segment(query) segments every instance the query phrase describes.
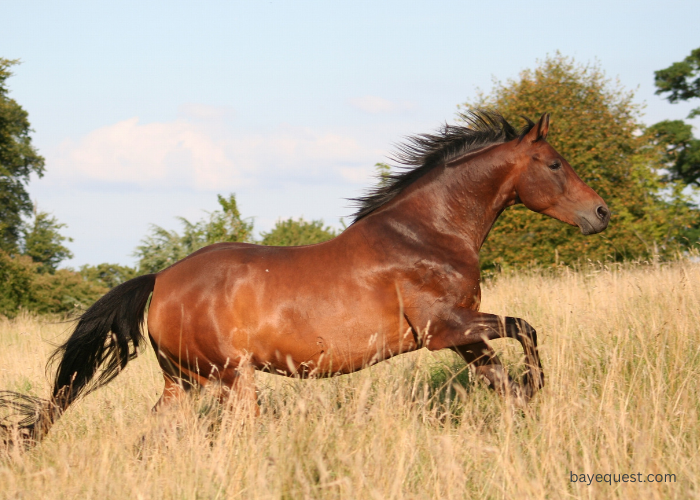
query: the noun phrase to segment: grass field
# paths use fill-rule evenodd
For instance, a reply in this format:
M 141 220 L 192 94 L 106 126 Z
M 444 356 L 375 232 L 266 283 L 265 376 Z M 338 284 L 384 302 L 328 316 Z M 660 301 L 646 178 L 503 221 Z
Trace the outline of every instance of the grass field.
M 204 395 L 175 410 L 155 416 L 149 412 L 163 388 L 159 369 L 150 349 L 137 359 L 111 384 L 72 406 L 40 445 L 26 452 L 13 448 L 0 450 L 0 498 L 179 498 L 341 499 L 587 498 L 700 498 L 700 264 L 684 261 L 671 264 L 603 267 L 503 275 L 485 284 L 482 310 L 525 318 L 538 330 L 547 385 L 523 413 L 469 378 L 469 372 L 451 352 L 430 353 L 424 350 L 397 358 L 349 376 L 307 382 L 257 373 L 261 416 L 254 421 L 237 410 L 222 413 Z M 0 321 L 0 388 L 47 396 L 49 389 L 43 366 L 54 344 L 64 338 L 67 327 L 28 317 Z M 520 369 L 520 346 L 512 340 L 494 341 L 513 373 Z M 572 481 L 572 475 L 592 474 L 592 485 Z M 648 474 L 659 475 L 661 482 L 648 482 Z

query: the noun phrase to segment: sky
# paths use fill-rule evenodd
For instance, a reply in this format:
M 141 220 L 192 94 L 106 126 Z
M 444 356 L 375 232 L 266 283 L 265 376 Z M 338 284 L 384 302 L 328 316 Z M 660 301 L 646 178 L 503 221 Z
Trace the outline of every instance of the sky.
M 336 228 L 353 213 L 351 199 L 373 183 L 373 164 L 383 161 L 406 136 L 431 131 L 455 118 L 458 104 L 474 100 L 479 90 L 489 92 L 494 80 L 506 81 L 558 52 L 584 64 L 598 64 L 607 76 L 635 93 L 635 101 L 645 106 L 643 121 L 649 125 L 663 119 L 683 119 L 697 103 L 671 104 L 654 93 L 653 72 L 681 60 L 700 45 L 700 2 L 694 1 L 459 1 L 265 1 L 26 1 L 3 1 L 0 22 L 0 57 L 22 60 L 7 83 L 12 97 L 27 111 L 34 131 L 33 142 L 47 163 L 43 178 L 32 177 L 28 190 L 39 209 L 52 213 L 65 227 L 74 258 L 63 264 L 71 267 L 105 262 L 135 265 L 134 250 L 153 224 L 179 230 L 178 216 L 199 220 L 218 207 L 215 195 L 235 193 L 242 215 L 253 219 L 256 232 L 270 230 L 279 218 L 321 219 Z

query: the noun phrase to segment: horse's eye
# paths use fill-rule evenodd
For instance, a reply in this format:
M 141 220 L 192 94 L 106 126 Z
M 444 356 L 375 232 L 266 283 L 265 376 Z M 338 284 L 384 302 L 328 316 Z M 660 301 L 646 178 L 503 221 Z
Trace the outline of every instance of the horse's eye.
M 558 160 L 556 160 L 550 164 L 549 167 L 552 170 L 557 170 L 561 168 L 561 162 Z

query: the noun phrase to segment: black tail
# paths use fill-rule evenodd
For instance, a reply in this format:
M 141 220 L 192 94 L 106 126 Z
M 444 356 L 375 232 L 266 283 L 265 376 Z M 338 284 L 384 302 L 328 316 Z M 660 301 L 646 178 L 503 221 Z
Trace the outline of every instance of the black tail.
M 68 406 L 81 396 L 86 395 L 109 382 L 121 372 L 130 360 L 136 357 L 139 348 L 145 340 L 142 331 L 146 304 L 155 284 L 155 274 L 135 278 L 112 289 L 80 316 L 76 327 L 69 339 L 54 352 L 47 367 L 54 361 L 58 361 L 51 398 L 45 400 L 8 391 L 0 391 L 0 409 L 9 410 L 14 414 L 5 416 L 0 423 L 0 427 L 6 431 L 13 429 L 22 437 L 34 441 L 40 440 Z

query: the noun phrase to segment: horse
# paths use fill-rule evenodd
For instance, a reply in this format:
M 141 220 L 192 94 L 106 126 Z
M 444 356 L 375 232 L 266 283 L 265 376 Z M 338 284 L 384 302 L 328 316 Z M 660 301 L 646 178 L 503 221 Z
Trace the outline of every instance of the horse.
M 272 247 L 243 243 L 217 243 L 197 251 L 160 272 L 139 276 L 110 290 L 80 316 L 70 337 L 56 349 L 51 359 L 57 362 L 51 397 L 43 399 L 8 391 L 0 392 L 0 408 L 12 414 L 1 424 L 7 433 L 12 429 L 33 442 L 40 440 L 71 403 L 111 381 L 136 356 L 148 336 L 164 376 L 164 390 L 154 410 L 170 405 L 195 388 L 214 387 L 219 397 L 251 403 L 258 412 L 253 370 L 306 378 L 347 374 L 400 354 L 424 348 L 434 351 L 448 348 L 459 354 L 492 389 L 527 402 L 545 384 L 535 329 L 524 320 L 481 312 L 479 251 L 496 220 L 506 208 L 518 204 L 579 228 L 585 236 L 605 230 L 612 214 L 600 196 L 580 179 L 567 161 L 546 141 L 551 117 L 546 113 L 535 123 L 528 119 L 519 131 L 494 110 L 477 110 L 462 114 L 460 123 L 442 126 L 437 132 L 410 137 L 392 158 L 402 166 L 383 183 L 359 198 L 353 222 L 340 235 L 324 243 L 295 247 Z M 520 382 L 511 379 L 489 342 L 504 337 L 516 339 L 523 347 L 526 370 Z

